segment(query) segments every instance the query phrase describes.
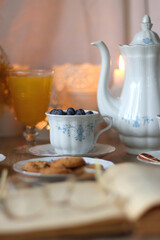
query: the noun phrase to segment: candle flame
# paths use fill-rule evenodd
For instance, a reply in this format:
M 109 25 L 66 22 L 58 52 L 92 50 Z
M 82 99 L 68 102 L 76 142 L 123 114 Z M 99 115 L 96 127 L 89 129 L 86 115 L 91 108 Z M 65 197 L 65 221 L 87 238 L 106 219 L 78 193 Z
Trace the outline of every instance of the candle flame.
M 50 130 L 50 126 L 48 124 L 46 127 L 47 130 Z
M 119 58 L 119 68 L 120 70 L 124 70 L 125 68 L 124 61 L 122 55 L 120 55 Z

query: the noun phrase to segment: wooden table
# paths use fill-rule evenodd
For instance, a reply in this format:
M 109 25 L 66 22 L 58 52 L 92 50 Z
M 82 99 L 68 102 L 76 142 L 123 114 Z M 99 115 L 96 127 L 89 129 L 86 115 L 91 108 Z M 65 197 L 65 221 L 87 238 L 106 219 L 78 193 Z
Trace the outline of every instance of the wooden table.
M 0 138 L 0 153 L 4 154 L 6 156 L 6 160 L 0 163 L 0 170 L 1 172 L 3 168 L 7 168 L 9 172 L 9 176 L 14 175 L 15 173 L 12 168 L 13 163 L 17 162 L 18 161 L 32 158 L 36 157 L 30 154 L 18 154 L 13 151 L 13 149 L 17 146 L 22 145 L 26 142 L 22 136 L 17 136 L 19 137 L 14 137 Z M 103 159 L 109 160 L 115 163 L 115 164 L 123 162 L 138 162 L 136 158 L 136 156 L 127 154 L 125 150 L 125 146 L 120 142 L 117 132 L 112 129 L 107 132 L 107 134 L 103 134 L 99 139 L 99 143 L 104 143 L 115 146 L 117 150 L 113 153 L 106 155 Z M 107 238 L 93 238 L 93 237 L 90 239 L 97 239 L 95 240 L 106 239 L 115 239 L 119 240 L 123 239 L 130 240 L 139 239 L 138 237 L 132 236 L 121 236 L 117 237 Z M 48 141 L 39 141 L 38 144 L 40 144 L 49 143 L 49 139 Z M 39 238 L 39 240 L 43 240 L 52 239 L 54 239 L 50 237 L 45 238 Z M 35 238 L 31 235 L 29 239 L 33 239 Z M 72 238 L 67 238 L 70 239 Z

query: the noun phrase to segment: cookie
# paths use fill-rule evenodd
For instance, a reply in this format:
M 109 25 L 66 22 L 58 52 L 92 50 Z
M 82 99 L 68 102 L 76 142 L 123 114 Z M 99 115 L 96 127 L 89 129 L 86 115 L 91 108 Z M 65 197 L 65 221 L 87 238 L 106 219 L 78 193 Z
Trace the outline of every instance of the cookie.
M 95 178 L 95 174 L 93 173 L 87 173 L 85 172 L 77 176 L 79 180 L 80 179 L 82 180 L 85 179 L 83 180 L 88 179 L 94 179 Z
M 61 158 L 53 162 L 52 165 L 53 168 L 62 168 L 73 169 L 87 165 L 86 164 L 86 163 L 83 159 L 82 157 L 68 157 L 64 158 Z
M 89 178 L 90 179 L 94 177 L 95 175 L 95 170 L 93 169 L 97 169 L 97 165 L 95 164 L 88 164 L 84 161 L 82 157 L 67 157 L 63 158 L 60 158 L 53 162 L 41 161 L 32 161 L 28 162 L 24 165 L 23 170 L 31 172 L 35 172 L 45 174 L 73 174 L 77 177 L 81 179 Z M 99 164 L 98 169 L 103 170 L 104 170 L 103 166 Z
M 41 168 L 42 169 L 45 169 L 50 167 L 52 165 L 48 162 L 44 161 L 30 161 L 28 162 L 24 165 L 23 170 L 31 172 L 39 172 Z
M 104 170 L 104 167 L 100 164 L 87 164 L 85 167 L 85 168 L 96 169 L 100 170 Z
M 73 170 L 73 174 L 77 175 L 75 176 L 80 176 L 80 175 L 85 173 L 89 173 L 91 172 L 86 170 L 88 169 L 92 169 L 96 171 L 97 167 L 96 164 L 86 164 L 85 166 L 78 168 L 77 168 Z M 98 168 L 98 170 L 104 170 L 103 166 L 101 165 L 99 165 Z M 94 172 L 93 172 L 94 174 L 96 173 Z
M 46 168 L 40 169 L 40 173 L 47 174 L 68 174 L 72 173 L 72 170 L 64 168 L 55 168 L 49 167 L 51 168 Z

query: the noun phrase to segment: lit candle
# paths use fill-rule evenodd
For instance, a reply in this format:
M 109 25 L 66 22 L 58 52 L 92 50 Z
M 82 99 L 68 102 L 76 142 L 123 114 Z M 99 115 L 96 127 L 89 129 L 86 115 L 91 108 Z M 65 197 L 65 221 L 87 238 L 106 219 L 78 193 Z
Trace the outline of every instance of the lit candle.
M 124 80 L 124 73 L 125 67 L 123 59 L 121 55 L 119 57 L 119 68 L 114 70 L 113 75 L 113 86 L 111 90 L 112 94 L 115 96 L 120 96 L 120 95 L 122 88 Z

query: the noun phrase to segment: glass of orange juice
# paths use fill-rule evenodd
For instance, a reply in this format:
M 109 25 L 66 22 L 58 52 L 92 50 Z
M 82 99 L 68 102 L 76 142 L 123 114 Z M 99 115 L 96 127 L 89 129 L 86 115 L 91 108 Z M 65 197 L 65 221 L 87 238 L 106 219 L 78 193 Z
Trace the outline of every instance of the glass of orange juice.
M 27 70 L 23 71 L 19 70 L 10 71 L 8 79 L 9 88 L 11 95 L 16 116 L 18 121 L 24 123 L 25 129 L 24 136 L 27 142 L 27 146 L 20 150 L 20 152 L 28 152 L 27 148 L 31 145 L 35 144 L 36 137 L 38 134 L 35 125 L 40 121 L 44 120 L 45 116 L 45 112 L 47 111 L 49 104 L 54 72 L 51 70 Z

